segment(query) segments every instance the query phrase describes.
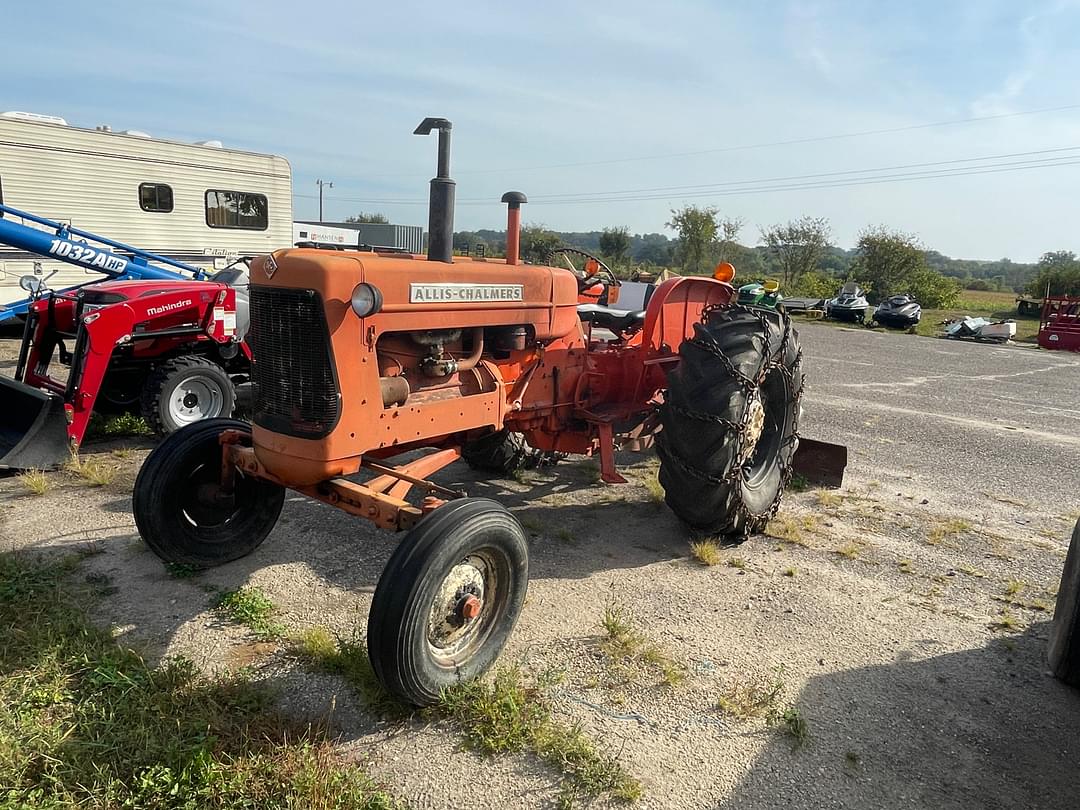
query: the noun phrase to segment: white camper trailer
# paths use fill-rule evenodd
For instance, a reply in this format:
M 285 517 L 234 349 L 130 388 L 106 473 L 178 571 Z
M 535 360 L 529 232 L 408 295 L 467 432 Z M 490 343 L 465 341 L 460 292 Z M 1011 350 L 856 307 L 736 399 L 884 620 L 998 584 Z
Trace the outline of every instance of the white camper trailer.
M 292 244 L 291 168 L 286 158 L 223 148 L 218 141 L 187 143 L 158 139 L 137 131 L 114 132 L 105 126 L 94 130 L 69 126 L 62 118 L 24 113 L 0 113 L 0 203 L 187 263 L 213 269 L 222 267 L 239 255 L 263 254 Z M 0 302 L 25 296 L 17 284 L 21 275 L 57 272 L 50 285 L 54 290 L 95 280 L 99 274 L 0 245 Z

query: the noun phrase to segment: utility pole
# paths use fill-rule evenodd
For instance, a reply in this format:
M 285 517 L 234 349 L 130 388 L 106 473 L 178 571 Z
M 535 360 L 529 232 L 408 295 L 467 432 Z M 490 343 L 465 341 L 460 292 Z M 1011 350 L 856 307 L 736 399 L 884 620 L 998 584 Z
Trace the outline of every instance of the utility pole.
M 319 188 L 319 222 L 322 223 L 323 219 L 323 194 L 324 186 L 328 188 L 333 188 L 333 182 L 328 182 L 318 179 L 317 184 Z

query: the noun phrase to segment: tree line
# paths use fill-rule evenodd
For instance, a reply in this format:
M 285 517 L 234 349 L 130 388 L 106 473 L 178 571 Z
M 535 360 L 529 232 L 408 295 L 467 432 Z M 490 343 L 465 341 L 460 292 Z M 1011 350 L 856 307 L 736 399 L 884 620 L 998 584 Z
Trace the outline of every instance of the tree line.
M 912 293 L 928 309 L 954 306 L 962 289 L 1011 291 L 1042 295 L 1047 291 L 1080 295 L 1080 260 L 1070 251 L 1049 252 L 1036 264 L 1014 262 L 1006 258 L 995 261 L 957 260 L 925 247 L 916 235 L 875 224 L 861 231 L 854 249 L 843 249 L 833 244 L 830 223 L 824 218 L 807 216 L 759 228 L 753 244 L 745 244 L 746 221 L 736 217 L 722 216 L 716 207 L 688 205 L 672 210 L 665 228 L 675 235 L 658 232 L 633 234 L 623 225 L 585 232 L 555 232 L 538 223 L 524 225 L 520 239 L 523 260 L 540 263 L 556 246 L 567 245 L 600 255 L 619 274 L 629 278 L 635 271 L 668 268 L 691 274 L 710 273 L 720 260 L 734 263 L 741 280 L 779 279 L 786 295 L 818 297 L 833 296 L 844 281 L 855 280 L 876 300 L 901 292 Z M 505 231 L 456 231 L 453 242 L 455 251 L 502 255 L 505 249 Z

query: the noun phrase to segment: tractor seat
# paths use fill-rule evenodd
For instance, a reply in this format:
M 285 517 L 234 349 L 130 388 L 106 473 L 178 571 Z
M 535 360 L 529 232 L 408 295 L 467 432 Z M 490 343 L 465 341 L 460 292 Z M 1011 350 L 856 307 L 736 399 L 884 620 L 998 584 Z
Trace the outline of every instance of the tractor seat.
M 635 331 L 643 326 L 645 317 L 645 310 L 632 311 L 616 309 L 596 304 L 580 304 L 577 309 L 580 320 L 601 328 L 607 329 L 616 334 Z

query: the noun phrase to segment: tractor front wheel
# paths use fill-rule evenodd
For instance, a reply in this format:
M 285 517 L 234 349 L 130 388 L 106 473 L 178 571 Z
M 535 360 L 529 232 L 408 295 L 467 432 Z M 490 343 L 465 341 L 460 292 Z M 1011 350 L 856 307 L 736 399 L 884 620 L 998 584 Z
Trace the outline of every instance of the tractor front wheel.
M 681 344 L 679 365 L 671 372 L 661 413 L 662 429 L 656 440 L 661 463 L 659 477 L 667 503 L 683 521 L 696 530 L 737 541 L 762 528 L 777 510 L 783 489 L 790 475 L 796 447 L 802 377 L 799 339 L 786 313 L 732 306 L 712 312 L 704 324 L 695 324 L 695 335 Z
M 284 502 L 285 488 L 273 483 L 249 477 L 236 470 L 232 493 L 222 491 L 222 449 L 219 438 L 224 430 L 236 430 L 250 434 L 250 425 L 237 420 L 220 418 L 197 422 L 174 432 L 152 450 L 140 470 L 134 486 L 133 509 L 136 526 L 144 541 L 162 560 L 203 568 L 223 564 L 250 554 L 262 543 L 276 523 Z
M 219 365 L 204 357 L 192 355 L 173 358 L 161 364 L 148 376 L 143 390 L 141 403 L 143 416 L 154 431 L 160 435 L 167 435 L 186 425 L 210 418 L 231 416 L 235 406 L 236 396 L 235 387 L 227 372 Z
M 518 521 L 501 504 L 485 499 L 463 499 L 449 502 L 422 519 L 400 542 L 384 569 L 375 590 L 368 621 L 368 654 L 375 674 L 386 689 L 411 705 L 426 706 L 436 702 L 445 688 L 480 675 L 492 664 L 508 640 L 526 597 L 528 574 L 527 542 Z

